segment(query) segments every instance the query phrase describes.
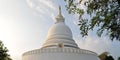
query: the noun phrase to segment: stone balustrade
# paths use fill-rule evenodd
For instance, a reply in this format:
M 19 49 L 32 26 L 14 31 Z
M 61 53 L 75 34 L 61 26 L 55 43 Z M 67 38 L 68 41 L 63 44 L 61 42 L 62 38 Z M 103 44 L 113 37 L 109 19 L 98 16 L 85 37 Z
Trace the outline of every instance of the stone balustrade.
M 87 54 L 88 55 L 89 54 L 97 56 L 98 55 L 94 52 L 87 50 L 82 49 L 70 48 L 41 48 L 43 49 L 38 49 L 30 51 L 24 53 L 23 56 L 28 55 L 34 54 L 47 53 L 72 53 L 83 54 Z

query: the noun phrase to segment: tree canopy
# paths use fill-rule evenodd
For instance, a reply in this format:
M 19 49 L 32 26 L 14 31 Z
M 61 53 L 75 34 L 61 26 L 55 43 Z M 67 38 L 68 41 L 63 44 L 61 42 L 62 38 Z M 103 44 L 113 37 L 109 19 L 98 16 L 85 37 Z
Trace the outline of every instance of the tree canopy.
M 83 37 L 88 35 L 89 31 L 91 31 L 95 29 L 97 26 L 97 35 L 101 37 L 104 34 L 109 36 L 111 40 L 119 40 L 120 42 L 120 0 L 64 0 L 66 3 L 66 7 L 67 11 L 71 14 L 74 14 L 79 15 L 79 24 L 78 24 L 80 28 L 81 34 Z M 83 4 L 86 9 L 81 9 L 80 7 L 82 3 L 83 3 Z M 86 15 L 91 17 L 89 18 L 87 18 L 83 16 L 86 14 L 88 14 Z
M 107 55 L 110 53 L 108 52 L 104 52 L 102 53 L 98 56 L 100 59 L 101 60 L 114 60 L 114 59 L 111 55 Z
M 108 56 L 104 59 L 107 60 L 113 60 L 115 59 L 111 56 Z
M 118 57 L 118 60 L 120 60 L 120 57 Z
M 0 60 L 13 60 L 11 59 L 9 54 L 7 54 L 8 50 L 5 46 L 4 48 L 4 45 L 0 39 Z
M 106 58 L 109 53 L 110 52 L 105 52 L 101 53 L 98 57 L 101 59 L 99 60 L 105 60 Z

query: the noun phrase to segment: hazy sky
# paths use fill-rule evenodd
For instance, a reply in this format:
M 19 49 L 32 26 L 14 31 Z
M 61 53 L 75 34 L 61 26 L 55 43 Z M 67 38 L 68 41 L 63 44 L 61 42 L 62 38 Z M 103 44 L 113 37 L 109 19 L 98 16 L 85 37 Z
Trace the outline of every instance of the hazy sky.
M 54 23 L 54 18 L 57 14 L 58 10 L 58 5 L 61 5 L 62 9 L 62 13 L 66 20 L 66 23 L 70 28 L 72 30 L 73 36 L 76 42 L 78 43 L 79 47 L 85 49 L 93 51 L 99 54 L 105 51 L 109 51 L 110 53 L 110 55 L 114 56 L 115 60 L 119 55 L 120 57 L 120 42 L 116 41 L 111 42 L 106 36 L 101 38 L 97 37 L 95 34 L 95 32 L 91 32 L 89 36 L 85 38 L 82 38 L 79 33 L 79 27 L 77 25 L 77 21 L 76 16 L 69 15 L 66 11 L 65 7 L 64 6 L 65 4 L 63 0 L 0 0 L 0 40 L 2 40 L 5 45 L 9 50 L 9 54 L 10 54 L 13 60 L 21 60 L 22 56 L 23 53 L 27 51 L 40 48 L 43 42 L 45 41 L 47 33 L 49 29 Z M 83 6 L 80 7 L 83 8 Z

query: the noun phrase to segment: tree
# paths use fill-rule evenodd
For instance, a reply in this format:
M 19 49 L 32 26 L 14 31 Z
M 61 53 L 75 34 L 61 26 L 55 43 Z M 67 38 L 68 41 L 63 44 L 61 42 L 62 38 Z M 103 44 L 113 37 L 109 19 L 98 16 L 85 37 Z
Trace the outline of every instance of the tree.
M 7 54 L 8 50 L 5 46 L 4 48 L 4 45 L 0 39 L 0 60 L 13 60 L 11 59 L 9 54 Z
M 120 60 L 120 57 L 118 57 L 118 60 Z
M 101 60 L 114 60 L 114 59 L 111 55 L 107 55 L 110 53 L 108 52 L 104 52 L 98 56 L 100 59 Z
M 79 24 L 78 24 L 80 28 L 81 34 L 83 37 L 88 35 L 89 31 L 94 30 L 97 26 L 97 35 L 101 37 L 103 35 L 108 35 L 112 41 L 113 40 L 115 39 L 120 41 L 120 0 L 63 0 L 67 3 L 66 6 L 67 11 L 71 14 L 74 14 L 79 15 Z M 82 3 L 86 9 L 81 9 L 80 6 Z M 86 14 L 91 17 L 90 19 L 83 16 Z
M 107 60 L 114 60 L 114 58 L 110 55 L 111 56 L 108 56 L 104 59 Z
M 98 56 L 100 59 L 101 60 L 105 60 L 107 56 L 109 53 L 108 52 L 104 52 L 102 53 Z

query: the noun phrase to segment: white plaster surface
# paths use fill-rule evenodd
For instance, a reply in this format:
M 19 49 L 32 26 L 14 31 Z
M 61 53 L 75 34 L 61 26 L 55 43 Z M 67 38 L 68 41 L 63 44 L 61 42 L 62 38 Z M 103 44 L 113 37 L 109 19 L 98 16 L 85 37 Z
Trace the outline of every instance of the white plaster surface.
M 23 59 L 21 60 L 98 60 L 100 59 L 96 56 L 98 55 L 86 54 L 72 53 L 66 53 L 60 52 L 50 53 L 46 52 L 48 53 L 43 52 L 45 53 L 36 54 L 32 54 L 23 56 Z

